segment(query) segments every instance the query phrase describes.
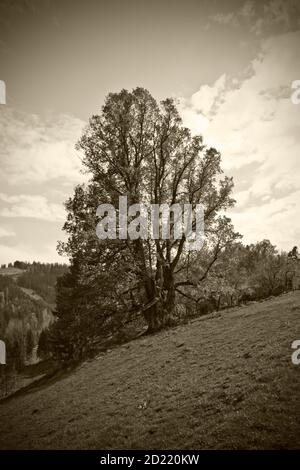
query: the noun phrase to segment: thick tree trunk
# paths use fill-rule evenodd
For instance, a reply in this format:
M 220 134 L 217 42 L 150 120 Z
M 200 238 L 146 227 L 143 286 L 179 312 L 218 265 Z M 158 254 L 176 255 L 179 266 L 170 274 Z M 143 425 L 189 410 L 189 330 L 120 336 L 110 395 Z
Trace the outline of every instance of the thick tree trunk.
M 175 292 L 173 279 L 168 279 L 168 286 L 164 286 L 162 291 L 159 297 L 155 297 L 155 290 L 153 290 L 153 293 L 149 301 L 150 306 L 144 312 L 144 316 L 148 324 L 148 328 L 147 333 L 152 333 L 168 326 L 171 326 L 175 324 Z
M 144 316 L 148 326 L 147 334 L 153 333 L 164 328 L 175 324 L 175 291 L 173 275 L 168 267 L 166 267 L 162 270 L 158 270 L 156 279 L 145 285 L 145 290 L 148 300 L 149 307 L 144 312 Z
M 172 326 L 175 322 L 174 317 L 174 308 L 171 308 L 167 305 L 162 304 L 158 303 L 145 311 L 144 315 L 148 325 L 147 333 L 152 333 L 160 330 L 168 326 Z

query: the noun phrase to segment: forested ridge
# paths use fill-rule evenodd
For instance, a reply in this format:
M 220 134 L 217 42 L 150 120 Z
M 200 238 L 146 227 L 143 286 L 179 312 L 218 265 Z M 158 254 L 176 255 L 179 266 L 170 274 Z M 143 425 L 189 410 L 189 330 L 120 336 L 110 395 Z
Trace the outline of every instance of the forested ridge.
M 7 381 L 9 377 L 14 378 L 23 371 L 26 365 L 38 362 L 43 359 L 42 353 L 38 354 L 38 346 L 43 332 L 54 320 L 53 311 L 55 307 L 55 289 L 57 277 L 66 272 L 67 266 L 58 264 L 30 263 L 17 261 L 7 266 L 2 265 L 0 272 L 0 337 L 6 344 L 6 367 L 1 366 L 2 387 L 7 388 Z M 9 392 L 9 388 L 4 392 Z

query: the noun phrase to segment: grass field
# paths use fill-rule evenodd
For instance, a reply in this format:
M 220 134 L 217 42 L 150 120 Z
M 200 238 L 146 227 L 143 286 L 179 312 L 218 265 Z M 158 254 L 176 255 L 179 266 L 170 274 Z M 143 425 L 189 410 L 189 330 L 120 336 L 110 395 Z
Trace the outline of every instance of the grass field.
M 164 331 L 154 336 L 143 337 L 100 355 L 94 360 L 84 363 L 71 373 L 53 383 L 37 387 L 31 391 L 11 398 L 0 404 L 0 449 L 139 449 L 218 449 L 300 448 L 300 367 L 291 363 L 291 343 L 300 337 L 300 291 L 264 301 L 200 318 L 186 325 Z

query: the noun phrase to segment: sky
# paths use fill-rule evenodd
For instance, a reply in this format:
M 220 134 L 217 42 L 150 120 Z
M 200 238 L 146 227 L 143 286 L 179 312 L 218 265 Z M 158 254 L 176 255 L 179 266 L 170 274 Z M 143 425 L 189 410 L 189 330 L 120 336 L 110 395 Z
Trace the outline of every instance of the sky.
M 6 104 L 0 104 L 0 264 L 17 260 L 66 261 L 56 253 L 57 241 L 65 238 L 61 230 L 66 216 L 63 203 L 72 194 L 74 186 L 83 181 L 80 158 L 75 146 L 91 115 L 100 113 L 105 97 L 109 92 L 141 86 L 148 89 L 157 100 L 175 97 L 185 125 L 191 128 L 193 134 L 202 134 L 205 142 L 221 151 L 223 168 L 226 175 L 234 177 L 236 206 L 229 212 L 235 227 L 244 237 L 244 243 L 252 243 L 267 238 L 281 250 L 289 250 L 295 245 L 300 246 L 300 221 L 298 205 L 300 197 L 300 106 L 292 102 L 292 83 L 300 78 L 300 2 L 296 0 L 161 0 L 157 1 L 105 0 L 0 0 L 0 79 L 6 83 Z

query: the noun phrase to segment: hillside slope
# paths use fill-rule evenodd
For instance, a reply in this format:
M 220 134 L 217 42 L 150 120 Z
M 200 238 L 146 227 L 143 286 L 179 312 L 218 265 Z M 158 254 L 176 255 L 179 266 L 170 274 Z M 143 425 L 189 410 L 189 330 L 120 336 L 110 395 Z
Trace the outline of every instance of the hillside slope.
M 160 449 L 175 448 L 195 449 L 212 448 L 300 448 L 300 367 L 291 363 L 291 343 L 300 337 L 300 292 L 295 292 L 280 297 L 204 317 L 186 325 L 164 331 L 154 336 L 144 337 L 101 355 L 92 361 L 84 363 L 76 370 L 55 383 L 0 403 L 0 420 L 1 424 L 0 449 L 57 448 L 128 448 Z

